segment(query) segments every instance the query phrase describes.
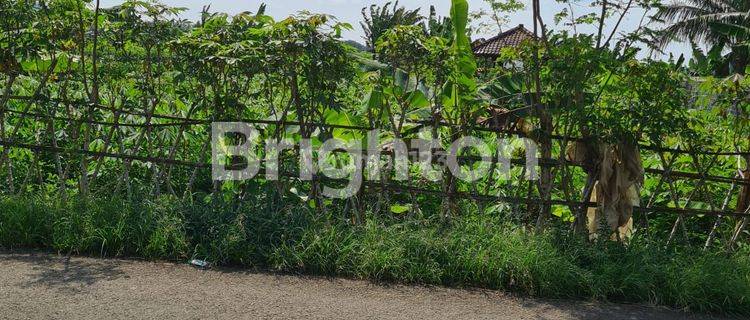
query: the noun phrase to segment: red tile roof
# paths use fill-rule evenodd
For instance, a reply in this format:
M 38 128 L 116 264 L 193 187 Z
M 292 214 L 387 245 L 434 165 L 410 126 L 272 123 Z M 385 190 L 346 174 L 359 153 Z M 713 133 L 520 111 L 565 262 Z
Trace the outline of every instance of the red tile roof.
M 507 47 L 514 47 L 520 45 L 525 40 L 535 38 L 532 32 L 528 30 L 522 24 L 484 41 L 480 40 L 475 42 L 473 48 L 474 54 L 478 56 L 495 57 L 499 56 L 501 49 Z

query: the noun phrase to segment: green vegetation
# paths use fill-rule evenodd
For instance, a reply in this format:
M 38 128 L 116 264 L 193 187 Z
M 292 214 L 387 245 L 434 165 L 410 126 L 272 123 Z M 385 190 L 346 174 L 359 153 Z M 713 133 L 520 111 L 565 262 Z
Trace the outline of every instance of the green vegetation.
M 597 299 L 621 302 L 646 302 L 699 311 L 716 311 L 747 314 L 750 310 L 750 259 L 746 250 L 731 254 L 665 247 L 645 239 L 635 239 L 628 248 L 607 241 L 586 244 L 566 233 L 553 230 L 542 234 L 535 234 L 508 223 L 504 218 L 495 215 L 465 214 L 447 226 L 438 221 L 426 220 L 401 221 L 372 217 L 365 224 L 358 226 L 332 222 L 299 205 L 276 211 L 248 202 L 233 208 L 204 205 L 185 204 L 168 198 L 131 204 L 117 200 L 100 200 L 85 204 L 73 201 L 66 205 L 54 205 L 52 199 L 4 197 L 0 201 L 0 245 L 10 248 L 52 248 L 57 251 L 108 257 L 117 256 L 133 256 L 182 261 L 191 257 L 232 265 L 311 274 L 345 276 L 367 279 L 426 284 L 491 288 L 544 297 Z
M 219 264 L 391 281 L 493 288 L 537 296 L 648 302 L 701 311 L 750 313 L 750 271 L 748 239 L 750 181 L 750 78 L 746 78 L 748 30 L 747 1 L 688 1 L 711 9 L 659 5 L 658 1 L 600 1 L 595 12 L 576 17 L 571 9 L 554 16 L 565 28 L 543 24 L 539 0 L 531 1 L 534 37 L 502 49 L 496 60 L 473 56 L 471 33 L 481 15 L 471 14 L 466 0 L 453 0 L 450 13 L 431 10 L 428 17 L 397 4 L 364 8 L 364 27 L 368 49 L 362 51 L 341 40 L 341 33 L 353 27 L 325 14 L 304 13 L 281 19 L 266 15 L 265 7 L 231 16 L 205 9 L 199 22 L 180 20 L 180 10 L 152 1 L 128 0 L 113 8 L 99 8 L 98 1 L 68 0 L 0 1 L 0 247 L 37 248 L 102 256 L 132 256 L 179 261 L 195 257 Z M 460 136 L 471 135 L 491 145 L 491 152 L 514 158 L 507 177 L 496 162 L 480 181 L 461 181 L 445 167 L 432 166 L 439 182 L 420 174 L 420 164 L 410 164 L 406 181 L 399 181 L 389 170 L 345 200 L 322 197 L 323 186 L 341 186 L 342 179 L 298 179 L 300 149 L 285 150 L 279 157 L 280 180 L 219 181 L 211 178 L 211 140 L 236 143 L 239 137 L 212 137 L 210 123 L 217 121 L 253 121 L 265 141 L 309 139 L 316 147 L 331 139 L 386 150 L 392 140 L 434 139 L 443 151 Z M 672 57 L 664 61 L 644 58 L 643 47 L 657 47 L 676 38 L 711 44 L 706 54 L 696 45 L 694 59 Z M 636 6 L 653 11 L 669 25 L 663 30 L 618 30 L 619 24 Z M 524 141 L 515 138 L 502 151 L 497 140 L 522 136 L 540 145 L 540 180 L 526 180 Z M 501 28 L 508 14 L 523 7 L 519 1 L 490 0 L 492 25 Z M 338 152 L 321 159 L 338 168 L 347 168 L 353 157 Z M 474 168 L 477 150 L 464 150 L 462 168 Z M 382 145 L 370 145 L 365 131 L 377 127 Z M 268 151 L 260 146 L 252 152 L 262 159 Z M 588 201 L 598 202 L 593 214 L 588 218 Z M 229 156 L 219 164 L 237 164 Z M 390 153 L 376 160 L 387 164 Z

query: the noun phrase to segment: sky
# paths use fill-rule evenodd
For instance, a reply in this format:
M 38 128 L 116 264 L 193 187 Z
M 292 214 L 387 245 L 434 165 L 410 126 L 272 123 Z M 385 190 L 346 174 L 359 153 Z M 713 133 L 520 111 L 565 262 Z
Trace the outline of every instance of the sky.
M 343 37 L 347 40 L 355 40 L 364 43 L 362 29 L 358 23 L 362 20 L 361 11 L 363 7 L 368 7 L 373 4 L 383 5 L 388 1 L 382 0 L 239 0 L 161 0 L 162 3 L 177 7 L 184 7 L 189 9 L 180 16 L 190 20 L 198 20 L 203 6 L 210 5 L 213 12 L 224 12 L 230 14 L 234 14 L 245 11 L 255 12 L 262 2 L 267 4 L 267 14 L 280 19 L 304 10 L 316 13 L 325 13 L 335 16 L 340 21 L 352 24 L 353 30 L 344 32 Z M 428 15 L 430 6 L 434 5 L 439 15 L 449 15 L 450 0 L 400 0 L 399 5 L 410 9 L 421 8 L 424 15 Z M 568 7 L 553 0 L 542 0 L 541 6 L 542 16 L 546 24 L 556 30 L 568 28 L 562 25 L 555 25 L 554 18 L 555 14 Z M 526 9 L 510 15 L 506 29 L 523 23 L 530 29 L 532 25 L 531 0 L 522 0 L 526 5 Z M 637 28 L 644 13 L 643 9 L 639 8 L 631 11 L 622 22 L 619 31 L 631 31 Z M 576 0 L 572 6 L 572 10 L 576 16 L 601 10 L 590 6 L 593 0 Z M 690 56 L 690 47 L 684 44 L 674 44 L 667 48 L 666 52 L 672 53 L 676 56 L 683 54 Z M 468 0 L 471 11 L 485 10 L 489 13 L 489 6 L 482 0 Z M 120 4 L 122 0 L 101 0 L 101 7 L 108 7 Z M 616 21 L 616 16 L 608 20 L 610 25 L 605 32 L 607 36 Z M 594 26 L 577 31 L 594 33 Z M 475 38 L 492 36 L 494 34 L 476 34 Z

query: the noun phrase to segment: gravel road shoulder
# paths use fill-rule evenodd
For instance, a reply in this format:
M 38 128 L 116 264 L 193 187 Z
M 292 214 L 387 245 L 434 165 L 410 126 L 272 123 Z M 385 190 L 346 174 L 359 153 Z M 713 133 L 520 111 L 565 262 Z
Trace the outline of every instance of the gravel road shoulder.
M 0 253 L 0 318 L 17 319 L 258 319 L 523 319 L 698 319 L 707 317 L 654 307 L 520 298 L 493 291 L 376 284 L 364 281 L 283 275 L 226 269 L 210 270 L 199 270 L 187 265 L 126 260 L 74 257 L 70 258 L 44 253 Z

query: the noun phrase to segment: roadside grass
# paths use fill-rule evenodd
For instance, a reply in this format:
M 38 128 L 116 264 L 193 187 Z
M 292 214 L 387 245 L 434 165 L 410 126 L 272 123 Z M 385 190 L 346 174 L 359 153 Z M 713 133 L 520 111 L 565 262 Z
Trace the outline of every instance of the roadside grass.
M 611 242 L 589 243 L 562 230 L 536 234 L 488 215 L 468 214 L 456 218 L 448 224 L 425 220 L 399 221 L 370 217 L 364 225 L 353 226 L 330 217 L 319 217 L 303 207 L 292 206 L 279 210 L 270 210 L 252 201 L 238 206 L 187 203 L 167 198 L 139 203 L 115 200 L 91 200 L 85 203 L 74 201 L 62 206 L 56 199 L 28 197 L 0 197 L 0 246 L 7 248 L 38 248 L 105 257 L 130 256 L 178 261 L 196 257 L 224 265 L 256 267 L 288 272 L 342 276 L 383 281 L 497 289 L 536 297 L 589 299 L 662 305 L 694 311 L 750 315 L 750 256 L 745 249 L 731 254 L 721 251 L 708 252 L 683 246 L 667 248 L 662 244 L 637 238 L 627 247 Z

